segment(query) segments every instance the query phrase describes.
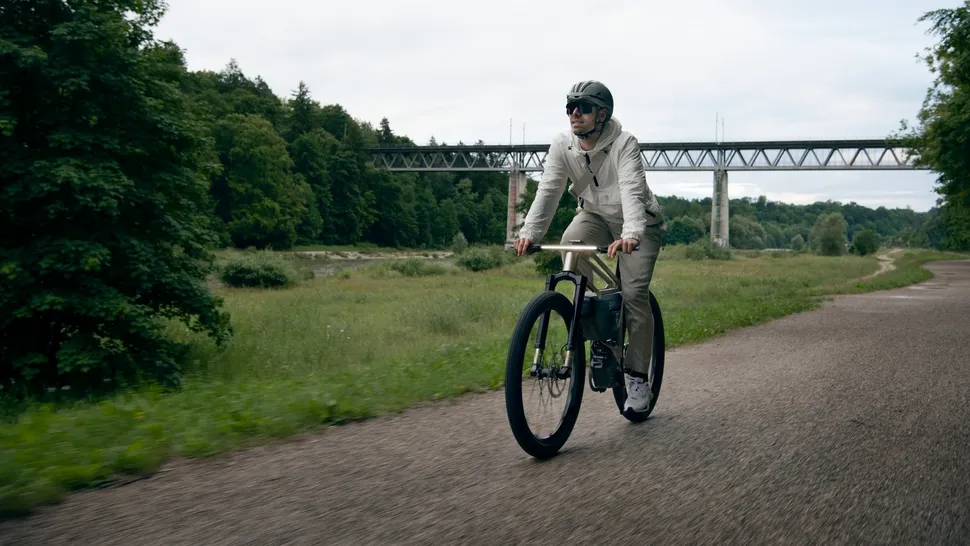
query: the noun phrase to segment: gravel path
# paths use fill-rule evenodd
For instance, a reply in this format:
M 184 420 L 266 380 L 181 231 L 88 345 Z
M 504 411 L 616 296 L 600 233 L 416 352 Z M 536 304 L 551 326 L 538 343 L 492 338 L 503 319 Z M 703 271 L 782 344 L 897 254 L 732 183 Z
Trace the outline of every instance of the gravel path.
M 663 390 L 654 418 L 636 426 L 619 417 L 609 393 L 587 393 L 577 427 L 561 456 L 540 464 L 517 447 L 506 423 L 502 392 L 463 396 L 458 400 L 342 427 L 286 443 L 243 451 L 213 460 L 175 463 L 154 477 L 117 488 L 77 493 L 60 505 L 41 509 L 32 517 L 0 523 L 0 544 L 52 544 L 245 544 L 943 544 L 970 543 L 970 261 L 929 264 L 935 279 L 909 288 L 837 298 L 819 310 L 795 315 L 669 352 Z

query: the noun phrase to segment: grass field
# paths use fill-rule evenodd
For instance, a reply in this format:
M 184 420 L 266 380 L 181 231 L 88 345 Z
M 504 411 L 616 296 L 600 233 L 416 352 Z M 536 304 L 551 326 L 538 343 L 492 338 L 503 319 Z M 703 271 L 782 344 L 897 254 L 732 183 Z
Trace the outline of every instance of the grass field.
M 237 335 L 223 352 L 179 327 L 172 327 L 176 336 L 193 341 L 192 369 L 181 390 L 170 394 L 147 388 L 98 402 L 16 408 L 0 427 L 0 512 L 11 515 L 60 498 L 68 490 L 99 485 L 126 474 L 150 473 L 168 458 L 206 456 L 330 424 L 400 410 L 419 402 L 501 387 L 507 343 L 519 311 L 543 285 L 529 258 L 493 270 L 473 273 L 448 264 L 411 262 L 395 269 L 385 263 L 303 282 L 291 288 L 270 290 L 217 288 L 232 314 Z M 728 260 L 686 260 L 679 248 L 667 248 L 659 261 L 652 286 L 662 307 L 670 348 L 817 306 L 821 295 L 889 288 L 930 278 L 920 263 L 961 256 L 910 250 L 896 256 L 897 270 L 863 283 L 851 282 L 879 269 L 875 257 L 829 258 L 776 252 Z

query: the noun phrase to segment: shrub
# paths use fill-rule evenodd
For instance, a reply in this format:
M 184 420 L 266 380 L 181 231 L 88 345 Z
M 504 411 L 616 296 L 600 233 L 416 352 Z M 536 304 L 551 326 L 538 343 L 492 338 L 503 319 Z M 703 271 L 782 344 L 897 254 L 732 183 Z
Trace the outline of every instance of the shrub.
M 718 260 L 728 260 L 732 259 L 732 254 L 729 249 L 713 244 L 708 238 L 704 238 L 687 245 L 686 252 L 686 258 L 693 260 L 713 259 Z
M 506 264 L 508 260 L 506 253 L 511 251 L 506 251 L 500 248 L 490 248 L 476 247 L 467 250 L 457 257 L 455 262 L 458 266 L 471 271 L 481 271 L 500 267 Z
M 869 229 L 858 232 L 855 236 L 849 252 L 863 256 L 874 253 L 879 249 L 879 241 L 875 232 Z
M 236 288 L 251 287 L 271 288 L 289 286 L 297 283 L 305 277 L 296 266 L 277 254 L 270 251 L 258 251 L 239 254 L 225 260 L 220 269 L 220 278 L 228 286 Z
M 442 264 L 429 262 L 424 260 L 414 258 L 411 259 L 395 261 L 387 265 L 389 269 L 407 277 L 416 277 L 423 276 L 442 275 L 448 273 L 448 268 Z
M 463 252 L 467 249 L 469 245 L 467 240 L 461 231 L 458 231 L 454 237 L 452 242 L 451 249 L 455 254 L 459 254 Z

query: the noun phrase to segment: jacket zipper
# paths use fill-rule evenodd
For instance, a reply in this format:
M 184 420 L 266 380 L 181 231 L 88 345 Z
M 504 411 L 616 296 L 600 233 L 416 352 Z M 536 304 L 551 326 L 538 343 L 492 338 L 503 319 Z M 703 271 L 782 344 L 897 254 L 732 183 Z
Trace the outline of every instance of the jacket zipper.
M 591 163 L 590 158 L 588 153 L 584 154 L 586 162 L 587 169 L 590 170 L 589 167 Z M 650 211 L 648 208 L 644 207 L 644 211 L 653 218 L 656 218 L 656 214 Z M 595 186 L 599 188 L 598 179 L 594 174 L 593 181 Z M 579 198 L 580 203 L 580 208 L 584 210 L 584 200 L 581 198 Z M 609 149 L 608 147 L 604 152 L 608 153 Z M 572 146 L 569 147 L 572 149 Z
M 590 164 L 590 158 L 588 152 L 585 156 L 587 169 L 590 170 L 589 168 Z M 594 174 L 593 180 L 595 187 L 599 187 L 598 181 L 595 175 Z

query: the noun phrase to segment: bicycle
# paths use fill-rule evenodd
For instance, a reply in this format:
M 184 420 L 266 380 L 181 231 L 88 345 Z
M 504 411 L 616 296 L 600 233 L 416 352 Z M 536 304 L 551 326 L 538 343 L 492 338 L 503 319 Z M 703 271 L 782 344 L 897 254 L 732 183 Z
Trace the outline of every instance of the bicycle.
M 651 394 L 650 405 L 642 412 L 623 412 L 627 394 L 623 368 L 627 347 L 619 264 L 612 273 L 599 255 L 608 252 L 608 246 L 585 245 L 580 241 L 571 241 L 565 245 L 529 245 L 527 255 L 546 250 L 565 252 L 562 271 L 547 275 L 545 290 L 534 297 L 523 309 L 513 331 L 506 361 L 505 393 L 507 416 L 514 437 L 522 449 L 535 458 L 543 459 L 555 456 L 566 442 L 576 423 L 583 397 L 587 357 L 585 343 L 589 340 L 589 386 L 592 391 L 601 393 L 611 389 L 619 412 L 631 422 L 644 422 L 655 407 L 660 391 L 664 366 L 664 331 L 661 310 L 652 290 L 649 294 L 649 303 L 654 321 L 653 350 L 648 377 Z M 526 375 L 539 381 L 540 398 L 546 390 L 552 399 L 560 398 L 566 392 L 566 405 L 553 432 L 546 437 L 541 437 L 532 431 L 524 412 L 522 383 Z M 552 311 L 560 315 L 568 333 L 558 355 L 554 354 L 548 365 L 543 363 Z M 526 370 L 525 358 L 533 323 L 540 322 L 532 363 Z M 592 280 L 577 272 L 581 260 L 587 260 L 595 276 L 601 276 L 605 285 L 598 289 Z M 575 287 L 572 301 L 562 293 L 555 291 L 558 284 L 565 281 L 572 282 Z M 573 380 L 568 389 L 558 383 Z M 545 381 L 549 383 L 547 388 L 540 384 Z

